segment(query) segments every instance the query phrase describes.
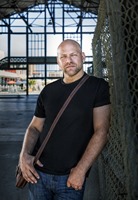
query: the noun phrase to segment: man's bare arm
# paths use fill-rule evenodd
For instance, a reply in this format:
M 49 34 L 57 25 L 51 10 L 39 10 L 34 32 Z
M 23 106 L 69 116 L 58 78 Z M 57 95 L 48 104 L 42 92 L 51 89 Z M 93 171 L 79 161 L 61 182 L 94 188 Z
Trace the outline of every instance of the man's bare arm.
M 68 187 L 72 187 L 76 189 L 81 189 L 82 186 L 87 172 L 97 158 L 101 152 L 107 141 L 109 127 L 110 121 L 110 105 L 106 105 L 100 107 L 94 108 L 93 113 L 94 132 L 94 133 L 90 141 L 89 142 L 87 147 L 81 159 L 78 163 L 76 167 L 72 169 L 67 183 Z
M 22 149 L 20 155 L 20 165 L 24 178 L 29 182 L 35 183 L 37 182 L 37 178 L 39 178 L 39 176 L 35 169 L 33 165 L 34 157 L 30 154 L 32 154 L 34 148 L 39 136 L 40 132 L 42 131 L 45 119 L 46 118 L 39 118 L 34 116 L 26 131 L 23 143 Z M 41 164 L 39 160 L 37 163 L 37 164 L 41 166 L 42 166 L 42 162 Z

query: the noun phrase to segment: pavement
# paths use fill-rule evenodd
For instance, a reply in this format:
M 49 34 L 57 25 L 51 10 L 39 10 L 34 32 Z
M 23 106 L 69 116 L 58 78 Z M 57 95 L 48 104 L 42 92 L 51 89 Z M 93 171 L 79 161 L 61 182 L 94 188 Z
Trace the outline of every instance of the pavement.
M 38 95 L 31 95 L 27 96 L 23 95 L 0 95 L 0 200 L 27 200 L 27 195 L 28 191 L 27 187 L 24 189 L 17 189 L 15 186 L 15 172 L 16 166 L 18 162 L 19 154 L 21 149 L 22 143 L 26 129 L 32 118 L 34 111 Z M 86 188 L 84 196 L 84 200 L 100 200 L 100 195 L 98 177 L 97 165 L 95 164 L 91 171 L 86 184 Z

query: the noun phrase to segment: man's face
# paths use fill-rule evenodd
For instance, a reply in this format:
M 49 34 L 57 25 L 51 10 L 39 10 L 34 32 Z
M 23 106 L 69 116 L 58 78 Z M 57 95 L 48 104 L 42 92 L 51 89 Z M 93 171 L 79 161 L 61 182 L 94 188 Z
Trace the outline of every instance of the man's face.
M 83 70 L 83 62 L 85 58 L 85 54 L 82 52 L 81 51 L 81 50 L 78 45 L 77 45 L 73 43 L 63 43 L 58 50 L 57 62 L 59 66 L 63 71 L 63 73 L 69 76 L 73 76 L 77 74 L 79 71 Z

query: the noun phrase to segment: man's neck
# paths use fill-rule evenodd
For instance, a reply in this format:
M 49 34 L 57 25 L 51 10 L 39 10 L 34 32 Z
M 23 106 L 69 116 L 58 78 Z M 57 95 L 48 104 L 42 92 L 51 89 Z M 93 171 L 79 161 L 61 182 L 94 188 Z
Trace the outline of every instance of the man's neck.
M 73 76 L 68 76 L 65 74 L 64 73 L 64 78 L 63 79 L 64 83 L 68 83 L 66 84 L 74 82 L 78 80 L 84 75 L 84 71 L 82 71 L 82 72 L 77 74 Z

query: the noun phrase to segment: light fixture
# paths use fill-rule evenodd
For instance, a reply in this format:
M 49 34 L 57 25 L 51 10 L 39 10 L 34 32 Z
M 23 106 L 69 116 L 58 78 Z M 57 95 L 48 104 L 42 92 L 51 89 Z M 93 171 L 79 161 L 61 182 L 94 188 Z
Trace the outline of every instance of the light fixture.
M 48 25 L 52 25 L 53 24 L 51 18 L 48 23 Z

